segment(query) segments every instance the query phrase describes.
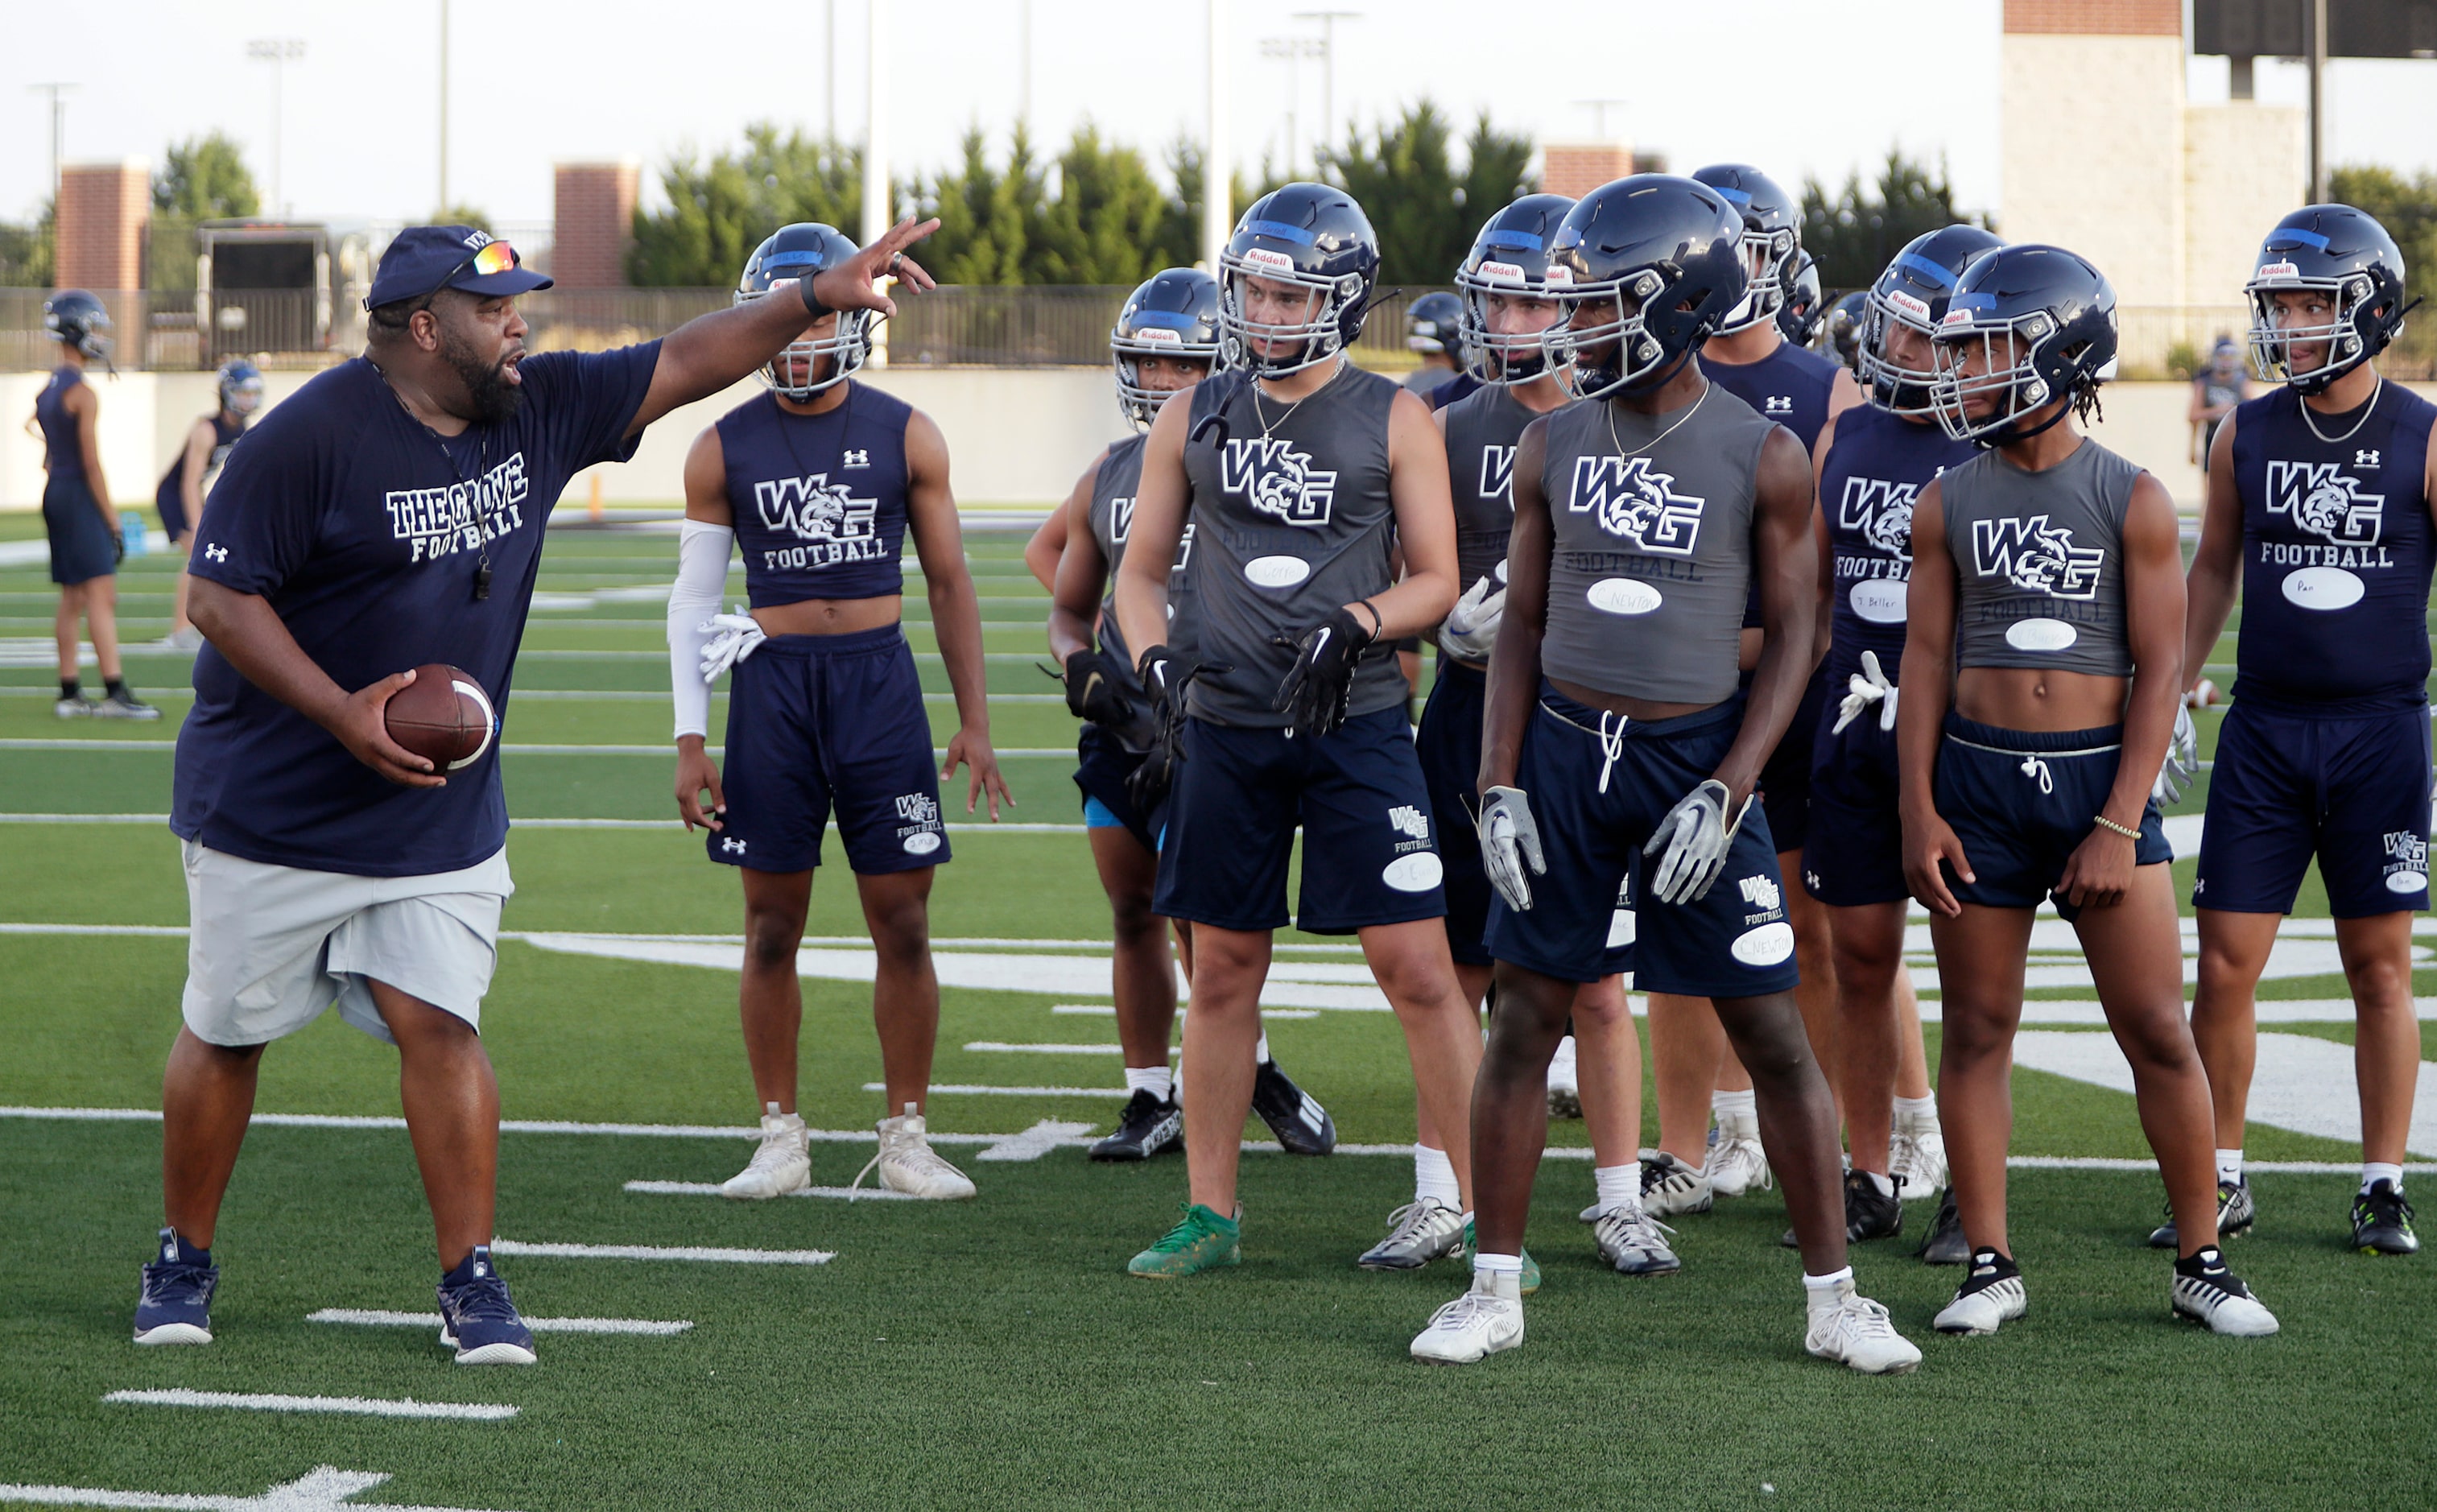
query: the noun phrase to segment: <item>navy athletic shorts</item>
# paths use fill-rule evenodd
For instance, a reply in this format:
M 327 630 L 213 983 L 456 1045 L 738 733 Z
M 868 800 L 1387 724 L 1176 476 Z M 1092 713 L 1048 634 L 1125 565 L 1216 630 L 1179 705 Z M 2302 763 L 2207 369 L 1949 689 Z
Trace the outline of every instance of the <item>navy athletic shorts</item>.
M 1784 853 L 1803 851 L 1807 839 L 1815 731 L 1822 723 L 1822 712 L 1827 704 L 1827 677 L 1824 661 L 1807 685 L 1785 733 L 1763 765 L 1758 789 L 1760 802 L 1767 816 L 1770 831 Z
M 1568 698 L 1545 681 L 1519 758 L 1517 783 L 1529 797 L 1549 867 L 1532 878 L 1533 906 L 1518 914 L 1499 898 L 1492 903 L 1487 941 L 1495 958 L 1561 979 L 1586 983 L 1606 974 L 1620 890 L 1629 887 L 1639 906 L 1631 918 L 1638 989 L 1734 999 L 1791 989 L 1797 981 L 1793 931 L 1785 913 L 1775 839 L 1757 802 L 1747 810 L 1719 879 L 1702 899 L 1673 906 L 1646 895 L 1643 846 L 1673 806 L 1710 775 L 1735 740 L 1745 708 L 1740 694 L 1709 710 L 1665 721 L 1629 723 Z
M 708 853 L 713 861 L 772 872 L 798 872 L 819 865 L 824 830 L 834 809 L 850 866 L 857 874 L 881 874 L 927 867 L 950 860 L 927 716 L 913 656 L 898 624 L 835 635 L 789 635 L 763 640 L 731 673 L 723 788 L 727 805 L 724 829 L 708 835 Z
M 1403 708 L 1394 706 L 1355 717 L 1325 737 L 1290 736 L 1284 729 L 1221 726 L 1197 717 L 1186 720 L 1183 761 L 1168 800 L 1153 909 L 1163 916 L 1233 930 L 1268 932 L 1294 923 L 1306 931 L 1337 935 L 1374 925 L 1439 918 L 1446 913 L 1436 826 Z M 1298 823 L 1305 835 L 1301 895 L 1291 921 L 1286 905 L 1289 865 Z
M 1084 800 L 1088 827 L 1122 827 L 1148 851 L 1156 853 L 1166 804 L 1165 800 L 1148 816 L 1137 810 L 1127 789 L 1127 781 L 1141 765 L 1146 755 L 1129 750 L 1123 742 L 1097 725 L 1085 722 L 1078 737 L 1078 766 L 1074 777 Z
M 2309 861 L 2316 856 L 2334 917 L 2356 918 L 2427 908 L 2431 773 L 2430 719 L 2427 706 L 2307 712 L 2253 695 L 2237 699 L 2223 718 L 2216 750 L 2193 901 L 2196 906 L 2254 913 L 2289 913 Z
M 2080 910 L 2053 891 L 2071 854 L 2096 829 L 2095 819 L 2112 793 L 2121 755 L 2121 727 L 2050 732 L 2018 731 L 1981 724 L 1949 712 L 1934 780 L 1936 811 L 1955 833 L 1978 881 L 1962 884 L 1949 863 L 1942 864 L 1947 887 L 1959 902 L 1991 907 L 2030 908 L 2054 896 L 2060 916 L 2071 921 Z M 2145 806 L 2135 851 L 2136 865 L 2147 866 L 2173 859 L 2155 801 Z
M 103 519 L 88 484 L 81 477 L 47 480 L 43 497 L 42 511 L 46 531 L 51 581 L 67 587 L 115 574 L 117 560 L 117 539 L 112 525 Z
M 1866 708 L 1841 733 L 1832 733 L 1833 717 L 1817 721 L 1809 796 L 1808 832 L 1803 842 L 1803 883 L 1810 895 L 1830 906 L 1859 906 L 1902 901 L 1910 896 L 1902 866 L 1896 734 L 1880 728 L 1880 705 Z

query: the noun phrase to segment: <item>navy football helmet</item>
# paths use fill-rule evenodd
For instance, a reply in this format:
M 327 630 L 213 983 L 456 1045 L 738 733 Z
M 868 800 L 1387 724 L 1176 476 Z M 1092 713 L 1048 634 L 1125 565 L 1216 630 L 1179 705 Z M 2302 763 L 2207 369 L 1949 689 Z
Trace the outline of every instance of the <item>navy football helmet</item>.
M 1376 236 L 1360 206 L 1343 191 L 1311 182 L 1289 183 L 1255 202 L 1239 220 L 1219 260 L 1221 362 L 1259 377 L 1279 377 L 1336 359 L 1357 340 L 1372 298 L 1380 258 Z M 1276 325 L 1251 322 L 1240 280 L 1248 277 L 1295 286 L 1306 293 L 1302 319 Z M 1254 350 L 1255 339 L 1272 344 L 1267 355 Z
M 1425 355 L 1446 355 L 1461 368 L 1464 365 L 1461 325 L 1464 313 L 1457 295 L 1441 290 L 1423 294 L 1409 306 L 1406 312 L 1408 349 Z
M 240 358 L 228 360 L 219 369 L 217 379 L 219 401 L 223 412 L 241 417 L 250 416 L 260 407 L 264 395 L 264 378 L 254 363 Z
M 108 335 L 114 325 L 102 302 L 94 294 L 79 288 L 55 291 L 44 304 L 44 327 L 50 339 L 73 347 L 88 358 L 108 360 L 112 343 Z
M 1860 346 L 1867 294 L 1867 290 L 1853 290 L 1840 296 L 1829 309 L 1817 336 L 1815 350 L 1832 357 L 1858 378 L 1860 374 Z
M 1551 250 L 1558 229 L 1576 202 L 1555 194 L 1528 195 L 1492 216 L 1480 231 L 1456 276 L 1462 305 L 1461 319 L 1462 366 L 1475 380 L 1486 384 L 1510 385 L 1528 381 L 1549 371 L 1540 332 L 1496 336 L 1488 330 L 1487 297 L 1493 293 L 1549 300 L 1569 286 L 1551 262 Z
M 761 371 L 764 384 L 784 397 L 800 402 L 835 384 L 862 367 L 870 353 L 870 310 L 837 311 L 834 333 L 824 339 L 803 338 L 788 344 Z M 842 234 L 827 224 L 804 222 L 786 225 L 764 239 L 748 258 L 732 299 L 739 306 L 765 297 L 779 285 L 813 276 L 851 257 L 859 249 Z M 818 359 L 832 358 L 830 374 L 821 377 Z
M 2253 363 L 2263 381 L 2282 382 L 2304 394 L 2316 394 L 2378 353 L 2401 333 L 2410 306 L 2404 303 L 2405 265 L 2397 245 L 2378 221 L 2361 210 L 2342 204 L 2315 204 L 2287 215 L 2264 240 L 2245 293 L 2253 312 L 2249 343 Z M 2313 290 L 2333 296 L 2334 317 L 2324 325 L 2301 326 L 2279 324 L 2274 293 Z M 2324 345 L 2323 360 L 2299 368 L 2292 358 L 2296 346 Z
M 1977 226 L 1955 224 L 1919 236 L 1900 251 L 1866 293 L 1858 342 L 1858 376 L 1867 388 L 1873 402 L 1898 415 L 1925 420 L 1934 413 L 1929 394 L 1937 374 L 1930 368 L 1906 367 L 1890 357 L 1887 337 L 1899 324 L 1930 338 L 1946 313 L 1950 298 L 1966 266 L 1980 255 L 2004 244 L 1998 237 Z
M 1712 187 L 1686 178 L 1643 173 L 1608 184 L 1582 198 L 1559 226 L 1549 259 L 1549 281 L 1561 287 L 1569 320 L 1543 333 L 1543 348 L 1551 367 L 1572 369 L 1563 380 L 1572 397 L 1596 398 L 1647 391 L 1668 381 L 1744 297 L 1748 282 L 1740 248 L 1744 233 L 1741 213 Z M 1589 324 L 1574 324 L 1584 313 L 1595 317 Z
M 1180 359 L 1211 367 L 1218 358 L 1219 293 L 1216 279 L 1199 269 L 1184 267 L 1164 270 L 1137 287 L 1127 298 L 1109 338 L 1121 412 L 1138 429 L 1149 426 L 1170 392 L 1146 388 L 1140 381 L 1137 361 L 1148 357 Z
M 2115 292 L 2104 275 L 2080 255 L 2055 246 L 2029 244 L 1996 248 L 1973 257 L 1960 276 L 1933 335 L 1932 409 L 1950 437 L 1992 447 L 2035 436 L 2095 402 L 2096 388 L 2115 375 L 2118 340 Z M 2024 417 L 2053 404 L 2054 414 L 2025 430 Z M 1970 406 L 1984 396 L 1995 401 L 1987 413 L 1973 416 Z
M 1808 347 L 1824 312 L 1822 286 L 1815 259 L 1808 252 L 1797 249 L 1795 268 L 1781 307 L 1775 317 L 1781 337 L 1795 345 Z
M 1800 206 L 1772 178 L 1748 165 L 1720 164 L 1700 168 L 1691 176 L 1724 197 L 1742 218 L 1742 245 L 1748 283 L 1748 298 L 1730 312 L 1717 334 L 1731 335 L 1772 319 L 1783 304 L 1792 286 L 1799 246 Z

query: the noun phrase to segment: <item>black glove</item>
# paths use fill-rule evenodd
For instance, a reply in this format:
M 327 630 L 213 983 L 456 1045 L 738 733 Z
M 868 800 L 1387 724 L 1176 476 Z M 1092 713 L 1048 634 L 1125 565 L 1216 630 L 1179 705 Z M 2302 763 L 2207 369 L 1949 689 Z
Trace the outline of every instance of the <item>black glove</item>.
M 1097 651 L 1082 648 L 1066 659 L 1063 678 L 1066 705 L 1077 717 L 1113 729 L 1125 723 L 1129 717 L 1128 702 L 1114 682 L 1109 659 Z
M 1290 713 L 1289 730 L 1311 736 L 1324 736 L 1339 728 L 1346 718 L 1355 669 L 1361 654 L 1371 643 L 1378 628 L 1376 622 L 1366 629 L 1360 617 L 1341 606 L 1319 624 L 1291 640 L 1284 636 L 1272 637 L 1272 643 L 1296 652 L 1298 657 L 1279 687 L 1272 710 Z
M 1183 740 L 1186 716 L 1186 692 L 1193 680 L 1205 674 L 1223 674 L 1234 669 L 1223 663 L 1190 663 L 1162 643 L 1146 648 L 1138 660 L 1138 675 L 1153 704 L 1155 733 L 1147 755 L 1127 780 L 1128 796 L 1138 813 L 1148 818 L 1166 798 L 1185 756 Z
M 1138 677 L 1163 723 L 1172 715 L 1180 720 L 1183 716 L 1185 686 L 1203 669 L 1189 663 L 1164 644 L 1154 644 L 1145 649 L 1136 660 Z

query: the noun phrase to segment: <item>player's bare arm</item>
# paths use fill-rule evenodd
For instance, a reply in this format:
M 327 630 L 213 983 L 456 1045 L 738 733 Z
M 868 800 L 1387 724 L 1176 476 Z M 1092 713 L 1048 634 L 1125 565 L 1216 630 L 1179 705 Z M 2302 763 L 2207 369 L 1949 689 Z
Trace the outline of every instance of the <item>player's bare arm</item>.
M 181 493 L 190 529 L 202 518 L 202 481 L 218 440 L 212 419 L 199 419 L 189 431 L 182 460 L 181 476 Z
M 1392 403 L 1389 429 L 1391 501 L 1395 513 L 1404 576 L 1393 588 L 1370 601 L 1380 621 L 1374 640 L 1393 640 L 1428 632 L 1443 621 L 1460 594 L 1452 497 L 1444 438 L 1424 401 L 1409 391 L 1398 393 Z
M 1054 594 L 1046 629 L 1052 657 L 1061 668 L 1073 655 L 1095 648 L 1094 625 L 1108 578 L 1107 565 L 1089 523 L 1089 510 L 1103 459 L 1096 459 L 1085 470 L 1067 501 L 1052 517 L 1062 543 L 1044 584 Z M 1033 537 L 1036 543 L 1050 533 L 1050 521 Z
M 683 474 L 687 520 L 726 529 L 733 528 L 732 507 L 727 495 L 724 448 L 716 426 L 705 428 L 689 448 Z M 721 828 L 725 803 L 717 763 L 707 753 L 705 734 L 678 735 L 675 793 L 680 815 L 690 833 L 697 824 L 715 831 Z M 675 676 L 686 676 L 684 669 L 676 669 Z
M 1137 657 L 1166 642 L 1167 580 L 1190 508 L 1189 484 L 1183 459 L 1193 401 L 1179 396 L 1165 403 L 1148 434 L 1128 544 L 1117 572 L 1115 606 L 1120 630 Z
M 1906 881 L 1914 898 L 1943 917 L 1958 917 L 1962 908 L 1943 880 L 1939 862 L 1949 862 L 1962 881 L 1972 882 L 1973 874 L 1956 835 L 1936 810 L 1933 783 L 1943 724 L 1953 694 L 1956 570 L 1945 540 L 1941 486 L 1934 480 L 1920 492 L 1912 519 L 1912 571 L 1907 596 L 1907 632 L 1902 664 L 1904 690 L 1897 716 L 1901 815 Z
M 239 592 L 199 576 L 193 582 L 189 608 L 191 622 L 247 681 L 322 725 L 361 763 L 394 783 L 415 787 L 446 786 L 429 760 L 409 752 L 388 736 L 383 714 L 389 698 L 413 681 L 413 671 L 395 673 L 351 693 L 338 686 L 296 642 L 285 624 L 264 597 Z
M 2182 662 L 2182 690 L 2190 691 L 2202 677 L 2205 663 L 2224 627 L 2239 591 L 2243 528 L 2241 502 L 2231 457 L 2237 420 L 2230 414 L 2221 424 L 2210 452 L 2201 532 L 2186 578 L 2187 613 Z
M 2127 628 L 2134 667 L 2124 708 L 2122 754 L 2111 794 L 2099 816 L 2127 833 L 2139 831 L 2156 775 L 2165 760 L 2184 686 L 2181 677 L 2185 652 L 2185 591 L 2177 519 L 2170 497 L 2155 476 L 2144 471 L 2134 483 L 2123 524 Z M 2136 843 L 2130 835 L 2095 822 L 2091 833 L 2067 860 L 2058 886 L 2069 901 L 2083 906 L 2106 906 L 2121 901 L 2132 883 Z
M 1490 657 L 1485 694 L 1483 743 L 1478 790 L 1513 785 L 1525 730 L 1529 725 L 1541 677 L 1541 647 L 1545 632 L 1553 532 L 1541 483 L 1547 422 L 1538 418 L 1526 427 L 1517 442 L 1511 483 L 1514 523 L 1509 544 L 1505 610 Z
M 1729 811 L 1740 807 L 1756 787 L 1761 768 L 1791 722 L 1815 662 L 1819 618 L 1818 553 L 1812 526 L 1814 489 L 1809 459 L 1797 439 L 1780 427 L 1763 442 L 1757 469 L 1753 513 L 1754 572 L 1760 581 L 1764 642 L 1737 740 L 1713 776 L 1730 790 Z
M 1088 510 L 1089 490 L 1097 474 L 1098 463 L 1096 459 L 1065 501 L 1047 515 L 1026 542 L 1022 555 L 1027 569 L 1045 590 L 1055 591 L 1060 558 L 1070 536 L 1070 519 L 1078 501 Z
M 908 528 L 923 571 L 936 637 L 958 710 L 959 728 L 948 744 L 940 774 L 949 778 L 960 764 L 969 768 L 968 813 L 987 793 L 990 819 L 997 821 L 1001 804 L 1014 805 L 991 747 L 986 695 L 985 665 L 978 601 L 964 556 L 959 524 L 949 478 L 949 453 L 937 424 L 918 410 L 909 415 L 905 435 Z
M 677 407 L 713 395 L 751 374 L 801 334 L 815 317 L 811 308 L 785 299 L 756 299 L 695 318 L 663 338 L 647 394 L 624 433 L 631 438 Z M 936 287 L 930 275 L 903 252 L 938 229 L 937 219 L 917 222 L 908 217 L 848 261 L 815 275 L 809 297 L 825 310 L 870 309 L 893 316 L 896 304 L 877 288 L 880 278 L 892 276 L 918 292 Z

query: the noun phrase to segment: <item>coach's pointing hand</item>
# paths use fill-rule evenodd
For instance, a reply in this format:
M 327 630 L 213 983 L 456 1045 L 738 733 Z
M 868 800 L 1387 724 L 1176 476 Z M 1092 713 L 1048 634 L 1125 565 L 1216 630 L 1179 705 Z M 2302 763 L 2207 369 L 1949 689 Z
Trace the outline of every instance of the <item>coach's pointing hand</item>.
M 804 294 L 815 319 L 827 310 L 874 309 L 889 317 L 898 313 L 894 302 L 877 289 L 879 279 L 893 276 L 917 292 L 936 288 L 936 281 L 914 260 L 903 255 L 905 250 L 935 232 L 941 222 L 935 218 L 918 223 L 910 217 L 900 221 L 850 259 L 815 274 Z
M 415 673 L 412 670 L 383 677 L 347 696 L 326 727 L 353 756 L 392 782 L 412 787 L 445 787 L 447 779 L 434 773 L 431 762 L 402 747 L 387 732 L 385 712 L 389 699 L 415 680 Z

